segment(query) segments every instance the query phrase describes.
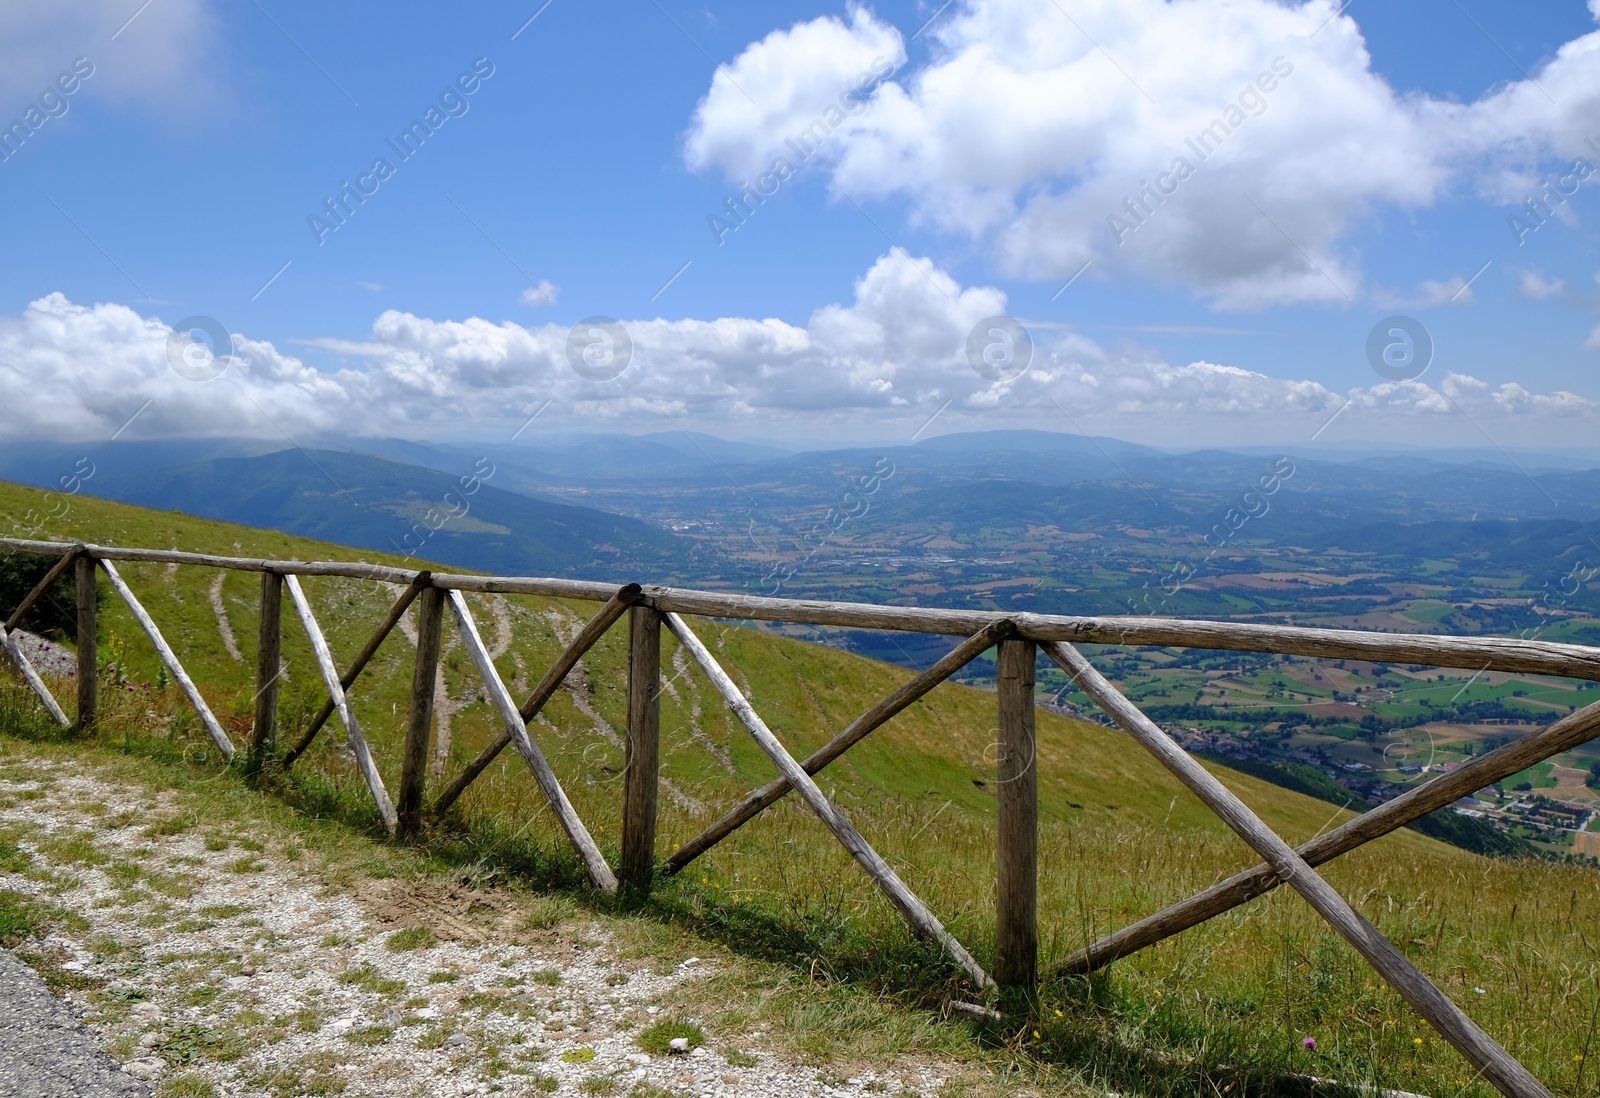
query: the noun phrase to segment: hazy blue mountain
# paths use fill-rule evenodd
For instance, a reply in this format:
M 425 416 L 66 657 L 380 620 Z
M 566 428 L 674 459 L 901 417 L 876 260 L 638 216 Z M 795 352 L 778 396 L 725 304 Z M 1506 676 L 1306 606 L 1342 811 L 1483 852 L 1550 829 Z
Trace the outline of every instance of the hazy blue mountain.
M 84 487 L 93 496 L 283 531 L 361 548 L 379 549 L 488 572 L 619 579 L 654 579 L 683 572 L 689 547 L 670 533 L 643 521 L 588 508 L 536 499 L 496 487 L 497 470 L 475 485 L 470 462 L 456 475 L 361 455 L 326 451 L 285 450 L 256 457 L 213 459 L 130 475 L 98 475 Z M 475 467 L 488 473 L 490 464 Z

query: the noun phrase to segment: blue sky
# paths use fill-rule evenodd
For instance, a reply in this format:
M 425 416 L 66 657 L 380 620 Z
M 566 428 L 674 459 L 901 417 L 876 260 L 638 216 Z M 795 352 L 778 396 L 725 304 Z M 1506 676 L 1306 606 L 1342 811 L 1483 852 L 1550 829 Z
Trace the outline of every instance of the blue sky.
M 157 406 L 134 432 L 271 434 L 264 415 L 314 434 L 470 435 L 486 423 L 516 422 L 551 399 L 551 424 L 658 430 L 666 414 L 723 435 L 822 441 L 896 433 L 952 400 L 941 430 L 1025 424 L 1195 444 L 1302 437 L 1361 391 L 1351 424 L 1381 436 L 1460 445 L 1593 445 L 1597 384 L 1597 175 L 1520 245 L 1507 220 L 1536 178 L 1580 154 L 1573 122 L 1600 99 L 1600 53 L 1558 58 L 1562 46 L 1595 35 L 1596 16 L 1585 4 L 1426 0 L 1400 5 L 1234 5 L 1261 28 L 1261 46 L 1198 39 L 1165 4 L 957 0 L 949 6 L 885 2 L 855 13 L 838 4 L 496 3 L 473 5 L 152 2 L 19 4 L 0 18 L 0 121 L 20 116 L 79 57 L 95 70 L 0 166 L 0 361 L 24 413 L 10 431 L 97 433 L 148 398 Z M 857 130 L 842 131 L 720 244 L 707 220 L 739 186 L 741 163 L 765 163 L 762 130 L 819 109 L 814 101 L 776 104 L 844 40 L 899 46 L 891 100 L 872 100 Z M 1115 245 L 1101 192 L 1120 197 L 1177 153 L 1190 91 L 1202 112 L 1289 53 L 1301 64 L 1229 140 L 1226 189 L 1210 165 L 1138 230 L 1143 259 Z M 954 373 L 916 373 L 938 349 L 865 350 L 860 332 L 928 331 L 910 288 L 920 278 L 949 304 L 957 337 L 988 308 L 1021 319 L 1056 373 L 987 389 L 951 349 Z M 632 373 L 599 389 L 556 378 L 564 328 L 596 313 L 625 321 L 642 353 Z M 241 341 L 233 374 L 202 390 L 168 372 L 150 340 L 185 315 L 214 317 Z M 1369 329 L 1391 312 L 1419 317 L 1435 340 L 1436 360 L 1412 391 L 1382 393 L 1364 352 Z M 475 64 L 491 73 L 407 161 L 385 145 Z M 383 155 L 395 173 L 319 243 L 307 219 Z M 30 303 L 57 293 L 77 311 L 52 322 L 29 316 Z M 1013 62 L 1005 45 L 1021 23 L 1042 54 Z M 821 349 L 813 360 L 772 350 L 798 330 Z M 1002 161 L 975 198 L 964 159 Z M 833 305 L 844 337 L 823 339 L 814 314 Z M 1085 134 L 1082 153 L 1055 154 L 1050 133 Z M 876 270 L 892 322 L 860 295 Z M 966 107 L 934 92 L 936 77 L 972 97 Z M 1249 373 L 1244 401 L 1228 395 L 1233 369 Z M 817 27 L 820 43 L 781 38 L 796 26 Z M 1111 399 L 1108 378 L 1147 380 Z M 488 350 L 457 328 L 476 319 Z M 1482 383 L 1446 390 L 1450 373 Z M 1081 257 L 1095 261 L 1063 292 Z M 1223 370 L 1179 377 L 1194 362 Z

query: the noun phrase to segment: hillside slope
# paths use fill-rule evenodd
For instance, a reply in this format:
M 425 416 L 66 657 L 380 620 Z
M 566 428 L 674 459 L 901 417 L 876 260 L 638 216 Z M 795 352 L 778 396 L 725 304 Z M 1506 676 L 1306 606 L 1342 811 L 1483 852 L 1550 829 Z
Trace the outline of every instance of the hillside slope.
M 1575 989 L 1568 963 L 1600 935 L 1600 874 L 1572 867 L 1489 861 L 1403 831 L 1341 859 L 1324 872 L 1457 998 L 1467 994 L 1475 1018 L 1532 1064 L 1568 1071 L 1583 1046 L 1596 991 Z M 1459 1064 L 1297 898 L 1281 891 L 1121 965 L 1112 1014 L 1209 1055 L 1257 1058 L 1306 1032 L 1353 1057 L 1341 1070 L 1427 1092 L 1458 1091 Z M 1046 963 L 1094 937 L 1258 860 L 1123 734 L 1040 711 L 1038 725 L 1041 808 L 1041 950 Z M 912 887 L 983 962 L 993 953 L 995 697 L 974 689 L 946 684 L 825 771 L 820 780 Z M 663 895 L 683 919 L 752 951 L 900 986 L 922 963 L 893 912 L 821 827 L 792 796 L 705 857 Z M 797 757 L 815 747 L 910 676 L 904 669 L 726 623 L 691 622 Z M 664 855 L 715 817 L 737 796 L 774 776 L 770 765 L 668 638 L 663 646 L 661 851 Z M 130 564 L 121 569 L 238 739 L 249 729 L 259 582 L 253 574 Z M 552 701 L 534 732 L 590 829 L 613 854 L 620 826 L 624 761 L 626 630 L 613 629 Z M 359 554 L 302 538 L 79 497 L 43 536 L 277 558 L 350 559 Z M 469 601 L 512 693 L 523 696 L 596 606 L 559 600 L 471 595 Z M 198 727 L 157 690 L 157 662 L 123 608 L 105 602 L 102 649 L 128 676 L 127 690 L 106 692 L 110 705 L 205 753 Z M 453 628 L 446 628 L 431 789 L 493 737 L 497 723 Z M 507 751 L 462 800 L 467 819 L 540 842 L 559 862 L 565 847 L 521 761 Z M 353 690 L 355 709 L 393 790 L 411 677 L 411 647 L 397 630 Z M 311 578 L 305 586 L 342 665 L 382 617 L 394 591 L 353 581 Z M 1287 839 L 1301 841 L 1344 817 L 1327 804 L 1217 766 L 1212 769 Z M 301 629 L 285 612 L 285 740 L 325 698 Z M 360 778 L 332 728 L 296 769 L 350 790 Z M 0 514 L 45 513 L 38 491 L 0 484 Z M 1184 990 L 1186 1006 L 1160 1010 L 1162 990 Z M 1060 1025 L 1086 1024 L 1081 1001 Z M 1039 1039 L 1064 1054 L 1070 1034 Z
M 123 475 L 109 468 L 85 483 L 85 490 L 98 497 L 333 541 L 345 546 L 456 561 L 456 567 L 510 574 L 592 576 L 643 569 L 655 574 L 680 571 L 688 547 L 670 533 L 643 521 L 590 508 L 532 498 L 494 486 L 494 462 L 463 463 L 460 476 L 359 454 L 289 449 L 257 456 L 221 457 Z

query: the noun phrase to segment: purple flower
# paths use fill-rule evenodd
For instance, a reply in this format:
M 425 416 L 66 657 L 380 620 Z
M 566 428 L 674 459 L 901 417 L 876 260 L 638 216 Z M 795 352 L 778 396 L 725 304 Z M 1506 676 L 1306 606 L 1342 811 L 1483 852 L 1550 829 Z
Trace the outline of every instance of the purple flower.
M 1309 1036 L 1302 1039 L 1302 1044 L 1305 1049 L 1315 1051 L 1318 1047 L 1318 1043 L 1315 1038 Z

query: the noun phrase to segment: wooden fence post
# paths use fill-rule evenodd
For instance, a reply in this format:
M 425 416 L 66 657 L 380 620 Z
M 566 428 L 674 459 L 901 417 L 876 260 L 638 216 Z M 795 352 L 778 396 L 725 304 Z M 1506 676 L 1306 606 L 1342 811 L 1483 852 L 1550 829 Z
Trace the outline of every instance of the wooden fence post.
M 1034 698 L 1036 645 L 1028 640 L 1006 639 L 999 641 L 997 662 L 999 727 L 998 800 L 997 937 L 993 977 L 1001 988 L 1033 988 L 1037 974 L 1037 781 Z
M 258 770 L 265 766 L 269 757 L 276 754 L 278 701 L 281 666 L 281 614 L 283 575 L 265 570 L 261 577 L 261 588 L 258 639 L 257 684 L 255 703 L 252 769 Z
M 81 554 L 76 560 L 75 569 L 77 627 L 77 722 L 80 729 L 89 729 L 97 720 L 98 684 L 97 636 L 97 567 L 93 558 Z
M 420 595 L 413 683 L 397 807 L 401 833 L 414 833 L 420 824 L 429 742 L 432 728 L 437 670 L 440 651 L 441 629 L 445 591 L 431 586 L 424 589 Z
M 654 607 L 634 606 L 629 611 L 630 623 L 628 717 L 625 769 L 625 797 L 619 878 L 624 887 L 644 894 L 650 890 L 654 870 L 659 768 L 659 697 L 661 689 L 660 650 L 661 615 Z

